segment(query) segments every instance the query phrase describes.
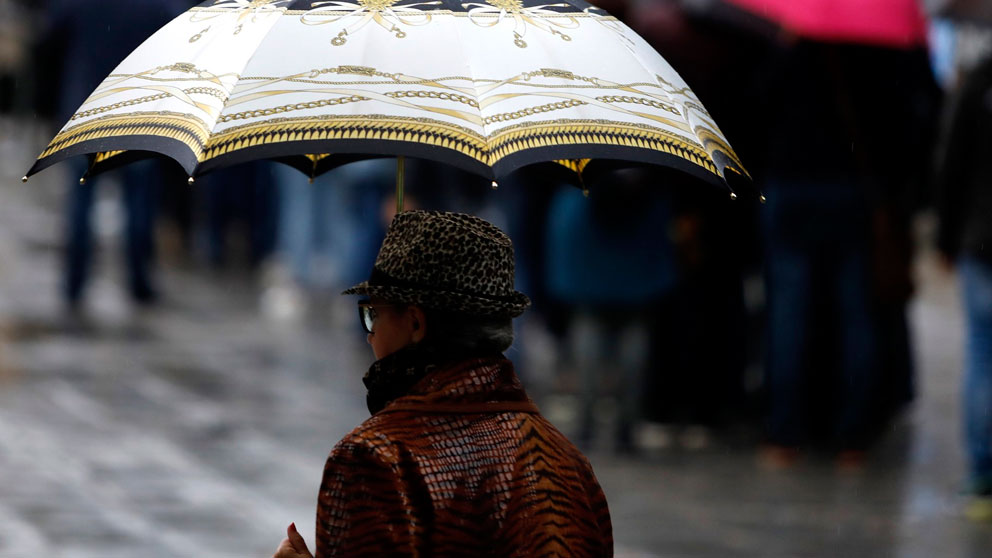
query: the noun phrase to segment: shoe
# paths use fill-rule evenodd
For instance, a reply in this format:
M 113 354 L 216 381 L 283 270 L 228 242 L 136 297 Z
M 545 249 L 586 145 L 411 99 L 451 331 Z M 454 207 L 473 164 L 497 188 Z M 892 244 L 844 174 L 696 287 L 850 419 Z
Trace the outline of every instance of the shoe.
M 131 288 L 131 298 L 136 305 L 143 307 L 149 307 L 154 305 L 159 301 L 159 296 L 157 291 L 149 287 Z
M 799 448 L 791 446 L 785 446 L 773 444 L 769 444 L 761 447 L 759 451 L 757 459 L 759 467 L 766 470 L 773 471 L 782 471 L 790 469 L 796 466 L 800 459 L 801 455 Z
M 691 451 L 703 451 L 710 447 L 712 437 L 708 428 L 698 425 L 693 425 L 685 428 L 679 435 L 679 442 L 682 447 Z
M 835 459 L 835 467 L 838 473 L 859 473 L 864 471 L 867 461 L 867 451 L 847 449 L 840 451 Z

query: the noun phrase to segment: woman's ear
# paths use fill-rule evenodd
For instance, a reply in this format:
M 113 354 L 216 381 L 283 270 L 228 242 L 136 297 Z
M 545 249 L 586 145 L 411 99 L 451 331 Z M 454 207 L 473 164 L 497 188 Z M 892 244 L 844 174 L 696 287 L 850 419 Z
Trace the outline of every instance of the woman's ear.
M 420 342 L 426 337 L 427 329 L 426 317 L 424 311 L 420 308 L 416 306 L 408 306 L 409 317 L 411 320 L 411 329 L 412 341 L 416 343 Z

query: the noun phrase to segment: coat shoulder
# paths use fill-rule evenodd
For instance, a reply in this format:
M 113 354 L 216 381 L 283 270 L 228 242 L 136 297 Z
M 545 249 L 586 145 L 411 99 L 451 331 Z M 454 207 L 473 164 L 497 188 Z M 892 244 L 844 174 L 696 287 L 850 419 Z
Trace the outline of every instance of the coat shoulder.
M 405 446 L 403 435 L 397 435 L 397 423 L 390 415 L 374 415 L 367 419 L 342 438 L 334 447 L 331 452 L 331 458 L 360 457 L 371 459 L 387 463 L 396 463 Z

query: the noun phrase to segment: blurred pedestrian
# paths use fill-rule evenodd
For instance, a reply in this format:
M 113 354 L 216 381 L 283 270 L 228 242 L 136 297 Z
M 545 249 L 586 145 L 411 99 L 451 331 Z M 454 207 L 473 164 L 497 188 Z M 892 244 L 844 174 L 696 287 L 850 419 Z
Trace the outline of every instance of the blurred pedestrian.
M 745 370 L 748 365 L 760 365 L 761 353 L 748 348 L 761 346 L 761 307 L 752 300 L 753 314 L 749 316 L 744 295 L 744 277 L 760 275 L 760 236 L 758 226 L 758 204 L 746 202 L 747 196 L 729 204 L 721 191 L 700 188 L 690 180 L 673 177 L 664 184 L 675 192 L 673 236 L 678 256 L 679 281 L 666 313 L 673 317 L 659 326 L 652 343 L 654 357 L 648 374 L 650 399 L 655 405 L 644 408 L 652 420 L 704 426 L 686 429 L 685 438 L 704 440 L 705 426 L 726 426 L 743 416 L 747 408 Z M 772 24 L 732 10 L 727 2 L 691 2 L 683 0 L 642 0 L 635 5 L 629 23 L 677 69 L 700 99 L 754 177 L 762 176 L 760 151 L 765 138 L 768 111 L 755 109 L 766 95 L 763 68 L 770 47 L 767 32 Z M 722 350 L 711 350 L 716 339 Z
M 872 194 L 871 244 L 874 313 L 878 344 L 878 386 L 869 419 L 873 437 L 884 430 L 890 419 L 915 397 L 915 375 L 907 308 L 915 292 L 912 267 L 915 254 L 911 222 L 915 213 L 925 206 L 929 197 L 928 181 L 932 173 L 933 152 L 938 131 L 942 94 L 931 67 L 929 52 L 925 44 L 914 48 L 886 49 L 869 56 L 888 69 L 877 82 L 869 85 L 876 92 L 867 99 L 874 116 L 860 126 L 853 140 L 863 145 L 864 153 L 860 158 L 862 171 L 870 177 Z M 888 161 L 911 160 L 911 164 L 890 165 Z M 874 132 L 861 132 L 862 125 L 877 128 Z
M 387 225 L 381 217 L 383 201 L 395 183 L 396 162 L 390 159 L 373 159 L 346 164 L 324 174 L 311 181 L 296 169 L 281 165 L 274 171 L 279 197 L 279 219 L 277 239 L 277 260 L 267 279 L 267 288 L 262 300 L 263 308 L 269 316 L 290 319 L 303 317 L 309 295 L 314 291 L 345 287 L 359 281 L 373 264 Z
M 248 267 L 256 267 L 275 250 L 279 207 L 276 186 L 273 177 L 273 163 L 262 161 L 253 161 L 213 172 L 197 181 L 196 187 L 200 196 L 198 202 L 203 211 L 202 233 L 208 262 L 216 268 L 223 268 L 231 263 L 232 255 L 241 256 Z
M 24 79 L 23 71 L 29 66 L 29 39 L 31 15 L 28 6 L 23 6 L 22 2 L 13 0 L 0 0 L 0 117 L 23 110 L 26 99 L 20 93 L 28 88 L 18 87 L 18 78 Z
M 768 345 L 766 377 L 769 398 L 768 435 L 771 443 L 766 453 L 773 463 L 788 463 L 796 448 L 810 442 L 818 422 L 827 425 L 827 437 L 840 452 L 841 462 L 860 463 L 869 444 L 873 403 L 879 383 L 879 337 L 875 312 L 872 258 L 872 219 L 888 164 L 881 156 L 893 149 L 886 143 L 901 140 L 890 136 L 890 119 L 899 116 L 889 92 L 904 80 L 898 60 L 900 54 L 894 49 L 789 38 L 774 53 L 768 73 L 771 112 L 765 164 L 768 204 L 761 213 L 765 245 L 768 316 Z M 830 381 L 819 380 L 821 367 Z M 811 407 L 826 412 L 810 413 Z
M 530 301 L 514 288 L 513 248 L 509 238 L 492 224 L 470 215 L 443 212 L 405 211 L 394 218 L 368 280 L 344 292 L 369 297 L 358 306 L 376 360 L 364 378 L 371 417 L 337 444 L 327 461 L 318 498 L 316 556 L 537 556 L 612 557 L 612 532 L 606 500 L 586 458 L 535 409 L 503 354 L 513 340 L 512 318 L 522 313 Z M 292 524 L 275 558 L 310 557 L 304 541 Z
M 735 0 L 709 5 L 737 4 L 742 11 L 724 10 L 724 15 L 768 36 L 769 49 L 761 57 L 766 63 L 747 80 L 758 93 L 742 111 L 759 117 L 746 130 L 764 141 L 740 144 L 742 156 L 749 146 L 762 146 L 751 153 L 748 165 L 768 195 L 769 204 L 761 213 L 764 240 L 768 330 L 765 384 L 769 398 L 767 462 L 782 465 L 792 462 L 800 446 L 825 440 L 838 451 L 838 466 L 861 466 L 869 446 L 887 418 L 912 396 L 912 367 L 905 309 L 911 294 L 909 217 L 919 176 L 926 176 L 936 90 L 927 62 L 927 22 L 917 1 L 847 3 L 853 11 L 848 17 L 804 8 L 801 0 L 761 2 Z
M 60 124 L 66 121 L 119 62 L 151 34 L 189 6 L 188 2 L 177 0 L 149 0 L 138 2 L 127 0 L 49 0 L 45 14 L 45 49 L 59 74 L 56 121 Z M 176 164 L 151 161 L 131 166 L 115 174 L 121 185 L 125 222 L 125 257 L 128 273 L 128 288 L 133 301 L 144 304 L 155 301 L 156 291 L 152 277 L 154 254 L 154 227 L 158 194 L 169 177 L 178 177 Z M 65 238 L 66 250 L 63 292 L 64 300 L 71 309 L 81 304 L 93 259 L 92 210 L 100 177 L 76 183 L 87 170 L 87 163 L 77 156 L 67 199 Z
M 396 163 L 390 159 L 374 159 L 351 163 L 335 169 L 315 179 L 311 185 L 301 173 L 288 167 L 280 168 L 277 175 L 280 193 L 280 221 L 279 246 L 297 283 L 306 287 L 344 287 L 360 280 L 374 262 L 377 248 L 385 233 L 386 223 L 381 222 L 382 204 L 395 183 Z
M 948 266 L 956 266 L 960 280 L 967 331 L 963 393 L 963 418 L 968 471 L 965 492 L 974 497 L 969 513 L 992 519 L 992 171 L 982 161 L 992 148 L 992 56 L 970 72 L 951 103 L 944 140 L 939 147 L 935 194 L 940 218 L 938 247 Z
M 652 338 L 652 350 L 647 377 L 648 398 L 653 404 L 645 407 L 646 419 L 687 427 L 683 433 L 687 447 L 706 445 L 709 428 L 730 426 L 733 421 L 743 418 L 745 407 L 744 370 L 749 339 L 742 277 L 748 241 L 755 236 L 754 226 L 745 219 L 751 208 L 739 201 L 731 202 L 720 190 L 703 188 L 687 179 L 684 184 L 666 182 L 665 187 L 674 186 L 673 215 L 665 233 L 674 245 L 677 283 L 656 310 L 661 319 Z M 713 350 L 716 343 L 721 350 Z
M 671 207 L 663 192 L 644 170 L 635 169 L 616 172 L 609 176 L 609 184 L 591 188 L 588 200 L 574 186 L 562 186 L 553 199 L 549 211 L 546 240 L 546 287 L 550 297 L 571 309 L 566 338 L 566 360 L 575 371 L 579 382 L 580 414 L 577 441 L 583 447 L 590 447 L 596 435 L 596 407 L 604 391 L 604 380 L 609 380 L 616 395 L 618 414 L 615 433 L 616 446 L 619 452 L 635 452 L 636 428 L 642 418 L 641 407 L 657 303 L 674 288 L 676 280 L 674 249 L 669 234 Z

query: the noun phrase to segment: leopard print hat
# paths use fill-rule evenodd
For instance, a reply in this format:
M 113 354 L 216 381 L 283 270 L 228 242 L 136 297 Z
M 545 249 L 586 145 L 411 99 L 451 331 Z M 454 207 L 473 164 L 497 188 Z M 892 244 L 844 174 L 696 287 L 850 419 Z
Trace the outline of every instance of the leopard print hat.
M 498 228 L 481 218 L 461 213 L 416 210 L 399 213 L 393 219 L 374 264 L 370 279 L 346 290 L 341 294 L 359 294 L 391 301 L 415 305 L 428 309 L 437 309 L 489 317 L 517 317 L 531 304 L 528 296 L 514 290 L 514 253 L 510 238 Z

